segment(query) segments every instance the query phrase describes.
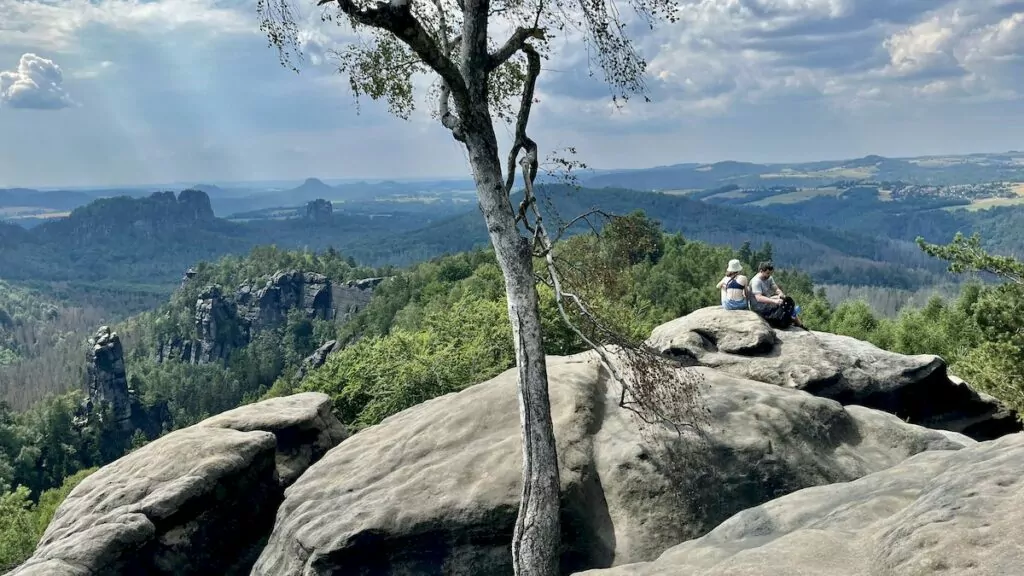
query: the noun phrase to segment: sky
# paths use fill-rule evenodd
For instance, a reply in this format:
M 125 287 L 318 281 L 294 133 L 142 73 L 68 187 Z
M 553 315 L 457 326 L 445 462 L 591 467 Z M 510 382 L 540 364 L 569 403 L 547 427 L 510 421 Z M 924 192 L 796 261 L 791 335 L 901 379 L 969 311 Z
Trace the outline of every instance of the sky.
M 595 168 L 635 168 L 676 163 L 721 161 L 788 162 L 861 157 L 867 155 L 908 156 L 1024 150 L 1024 0 L 679 0 L 679 21 L 636 33 L 637 46 L 646 60 L 651 101 L 614 107 L 599 73 L 591 77 L 583 45 L 572 36 L 559 39 L 540 79 L 530 130 L 544 152 L 575 146 L 578 159 Z M 465 177 L 470 172 L 464 151 L 427 111 L 428 92 L 416 96 L 420 107 L 407 121 L 390 116 L 386 104 L 363 98 L 357 107 L 347 82 L 328 55 L 351 39 L 350 32 L 322 20 L 313 0 L 294 0 L 305 57 L 298 74 L 282 66 L 259 28 L 255 0 L 0 0 L 0 187 L 114 186 L 163 182 L 296 179 Z

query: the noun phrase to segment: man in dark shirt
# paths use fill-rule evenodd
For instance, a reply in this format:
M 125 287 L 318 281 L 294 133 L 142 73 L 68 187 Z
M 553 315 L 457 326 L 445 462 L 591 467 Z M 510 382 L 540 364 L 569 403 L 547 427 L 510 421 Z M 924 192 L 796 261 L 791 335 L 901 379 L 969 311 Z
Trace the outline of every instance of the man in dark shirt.
M 772 261 L 766 261 L 759 264 L 757 274 L 751 279 L 750 290 L 752 297 L 750 302 L 751 308 L 761 316 L 773 327 L 783 329 L 792 324 L 802 328 L 802 323 L 795 312 L 795 302 L 783 292 L 772 276 L 774 269 Z

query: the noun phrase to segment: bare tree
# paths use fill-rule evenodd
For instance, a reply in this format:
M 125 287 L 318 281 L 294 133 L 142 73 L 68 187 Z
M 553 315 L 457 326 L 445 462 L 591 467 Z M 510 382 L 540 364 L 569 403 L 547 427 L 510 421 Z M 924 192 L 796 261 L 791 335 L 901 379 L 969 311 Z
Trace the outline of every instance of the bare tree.
M 355 94 L 386 100 L 393 114 L 406 119 L 414 108 L 413 76 L 423 73 L 436 75 L 436 118 L 467 151 L 481 209 L 505 282 L 518 368 L 518 392 L 523 445 L 523 476 L 522 497 L 512 545 L 513 567 L 518 576 L 555 576 L 558 572 L 559 546 L 559 471 L 550 408 L 534 257 L 543 258 L 547 282 L 554 288 L 561 313 L 570 326 L 584 318 L 596 327 L 600 324 L 579 296 L 563 287 L 553 250 L 554 238 L 545 227 L 534 189 L 538 168 L 538 145 L 527 133 L 541 63 L 555 34 L 571 30 L 580 34 L 592 61 L 601 69 L 614 101 L 645 92 L 644 75 L 646 64 L 633 47 L 614 0 L 393 0 L 389 3 L 360 0 L 319 0 L 317 4 L 334 6 L 323 18 L 348 23 L 362 38 L 334 53 Z M 290 65 L 289 55 L 298 53 L 298 26 L 288 0 L 258 0 L 261 28 L 281 54 L 283 64 Z M 658 19 L 674 20 L 675 0 L 628 0 L 641 21 L 652 27 Z M 625 389 L 630 376 L 623 374 L 602 341 L 591 336 L 597 332 L 578 329 L 578 335 L 599 352 L 605 365 L 624 383 L 623 405 L 627 404 Z M 503 170 L 493 118 L 514 122 L 514 139 Z M 511 198 L 520 169 L 526 189 L 517 207 Z M 493 42 L 488 32 L 503 27 L 508 31 L 502 42 Z M 649 393 L 636 395 L 641 405 L 652 406 Z

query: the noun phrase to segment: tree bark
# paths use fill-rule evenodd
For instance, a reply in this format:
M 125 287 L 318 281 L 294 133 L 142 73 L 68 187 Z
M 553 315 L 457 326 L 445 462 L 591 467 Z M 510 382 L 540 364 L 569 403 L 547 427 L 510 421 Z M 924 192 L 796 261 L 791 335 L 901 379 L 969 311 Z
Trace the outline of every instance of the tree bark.
M 467 148 L 477 190 L 479 202 L 506 285 L 508 311 L 513 333 L 518 371 L 518 393 L 523 451 L 523 480 L 519 513 L 515 527 L 512 547 L 513 567 L 517 576 L 558 576 L 560 548 L 560 488 L 557 455 L 551 415 L 538 294 L 536 288 L 531 248 L 528 239 L 520 235 L 504 184 L 496 139 L 488 112 L 483 112 L 478 118 L 464 118 L 472 123 L 472 128 L 465 131 Z

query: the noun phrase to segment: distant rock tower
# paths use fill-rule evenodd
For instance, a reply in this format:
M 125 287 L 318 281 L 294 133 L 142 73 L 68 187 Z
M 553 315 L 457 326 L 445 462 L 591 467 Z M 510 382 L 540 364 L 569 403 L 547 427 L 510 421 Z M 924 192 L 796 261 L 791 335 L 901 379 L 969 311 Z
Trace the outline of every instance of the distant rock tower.
M 102 326 L 89 341 L 90 346 L 87 353 L 86 382 L 88 397 L 88 407 L 90 411 L 98 409 L 102 404 L 108 404 L 111 408 L 115 422 L 121 427 L 126 429 L 131 427 L 131 402 L 126 374 L 123 349 L 118 335 L 107 326 Z
M 308 202 L 306 206 L 306 219 L 316 223 L 324 224 L 332 222 L 333 217 L 333 206 L 331 202 L 321 198 Z

